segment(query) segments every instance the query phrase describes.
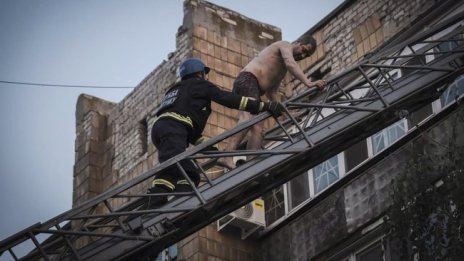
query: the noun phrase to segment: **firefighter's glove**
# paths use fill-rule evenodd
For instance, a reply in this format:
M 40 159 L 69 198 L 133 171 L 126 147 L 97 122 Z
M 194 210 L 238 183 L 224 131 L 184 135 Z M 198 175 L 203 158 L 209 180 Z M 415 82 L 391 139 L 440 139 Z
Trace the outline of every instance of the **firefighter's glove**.
M 280 102 L 275 101 L 271 101 L 269 102 L 262 102 L 263 104 L 261 112 L 262 111 L 269 111 L 273 116 L 277 117 L 281 115 L 285 109 L 284 105 Z

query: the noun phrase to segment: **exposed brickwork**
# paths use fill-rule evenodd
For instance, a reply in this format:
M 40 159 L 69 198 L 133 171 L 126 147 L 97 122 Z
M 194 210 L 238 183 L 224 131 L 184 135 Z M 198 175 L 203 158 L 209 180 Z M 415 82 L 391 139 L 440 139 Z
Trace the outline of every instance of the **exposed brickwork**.
M 103 190 L 103 181 L 109 169 L 107 158 L 111 152 L 106 141 L 110 131 L 107 127 L 105 114 L 112 110 L 115 104 L 85 95 L 81 95 L 78 101 L 76 113 L 76 118 L 78 123 L 76 126 L 77 131 L 75 147 L 76 163 L 74 167 L 73 204 L 77 205 L 104 191 Z

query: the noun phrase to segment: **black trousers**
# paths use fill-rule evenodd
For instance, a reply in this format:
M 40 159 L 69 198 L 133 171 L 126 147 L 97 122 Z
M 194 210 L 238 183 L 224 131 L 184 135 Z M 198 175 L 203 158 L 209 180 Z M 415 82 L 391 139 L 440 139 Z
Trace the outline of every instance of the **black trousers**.
M 154 123 L 151 133 L 152 142 L 158 150 L 158 156 L 159 164 L 185 151 L 189 144 L 189 136 L 192 131 L 190 127 L 175 120 L 168 118 L 161 118 Z M 175 164 L 165 169 L 160 173 L 156 175 L 155 179 L 165 179 L 175 184 L 180 180 L 185 179 L 177 165 Z M 194 164 L 189 160 L 182 160 L 180 163 L 182 167 L 193 182 L 197 186 L 200 180 L 200 176 Z

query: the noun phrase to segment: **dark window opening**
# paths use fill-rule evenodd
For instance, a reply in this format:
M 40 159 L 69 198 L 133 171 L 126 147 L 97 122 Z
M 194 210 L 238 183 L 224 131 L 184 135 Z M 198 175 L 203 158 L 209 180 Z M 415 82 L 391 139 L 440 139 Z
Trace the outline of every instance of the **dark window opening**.
M 309 184 L 309 180 L 308 175 L 305 171 L 304 173 L 298 176 L 291 180 L 288 184 L 288 194 L 289 198 L 290 208 L 291 210 L 306 200 L 310 197 Z
M 346 150 L 345 151 L 345 162 L 346 172 L 350 171 L 352 169 L 368 158 L 367 142 L 365 139 L 355 144 Z
M 408 118 L 408 123 L 409 129 L 411 128 L 425 119 L 433 113 L 432 106 L 433 105 L 429 104 L 421 108 L 416 111 L 412 112 Z
M 148 124 L 146 119 L 143 119 L 138 123 L 136 133 L 138 141 L 139 148 L 138 156 L 142 156 L 143 155 L 147 152 L 148 142 Z

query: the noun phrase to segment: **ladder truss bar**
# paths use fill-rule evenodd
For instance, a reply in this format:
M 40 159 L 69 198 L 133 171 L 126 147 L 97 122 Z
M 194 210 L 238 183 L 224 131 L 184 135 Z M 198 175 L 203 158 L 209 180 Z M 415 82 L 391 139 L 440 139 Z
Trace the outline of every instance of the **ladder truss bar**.
M 148 210 L 139 210 L 135 211 L 119 212 L 103 214 L 87 215 L 77 216 L 70 219 L 72 220 L 85 219 L 98 218 L 115 217 L 124 216 L 128 216 L 136 214 L 141 214 L 162 213 L 173 213 L 184 212 L 189 211 L 196 208 L 196 205 L 195 207 L 173 208 L 155 208 Z
M 206 173 L 206 172 L 202 166 L 202 164 L 198 164 L 198 162 L 193 159 L 191 159 L 191 162 L 198 168 L 205 179 L 209 185 L 212 185 L 212 181 L 211 180 Z
M 40 228 L 42 224 L 40 222 L 26 228 L 11 236 L 1 241 L 0 242 L 0 254 L 16 245 L 17 245 L 25 241 L 30 239 L 29 235 L 32 230 L 33 233 L 34 229 Z
M 8 250 L 10 254 L 14 259 L 15 261 L 19 260 L 17 256 L 15 254 L 11 248 L 9 249 Z
M 354 103 L 369 102 L 377 100 L 377 98 L 360 98 L 360 99 L 342 100 L 334 100 L 329 103 L 329 105 L 343 104 L 350 103 L 350 104 Z M 307 103 L 302 103 L 302 107 L 303 106 Z M 293 104 L 292 102 L 291 104 Z M 353 107 L 355 107 L 354 105 Z
M 107 208 L 110 212 L 110 213 L 114 213 L 114 211 L 110 204 L 109 204 L 108 200 L 104 200 L 104 203 Z M 116 218 L 115 220 L 121 228 L 123 225 L 121 221 L 119 218 Z M 88 228 L 94 228 L 95 226 L 96 225 L 87 225 Z
M 352 110 L 365 111 L 376 112 L 380 110 L 378 109 L 374 109 L 361 107 L 353 106 L 334 105 L 330 104 L 322 104 L 302 103 L 288 103 L 289 106 L 297 106 L 301 108 L 305 107 L 310 108 L 314 107 L 317 108 L 328 108 L 341 109 Z M 369 99 L 371 101 L 375 99 Z
M 71 242 L 66 236 L 67 235 L 64 235 L 62 236 L 67 246 L 71 251 L 75 258 L 75 259 L 79 261 L 82 260 L 74 247 Z M 60 225 L 58 223 L 56 226 L 57 231 L 63 231 Z
M 286 106 L 285 108 L 285 111 L 288 116 L 294 124 L 294 125 L 300 132 L 303 136 L 309 147 L 315 146 L 314 145 L 314 143 L 304 131 L 301 126 L 300 126 L 298 122 L 291 114 L 288 110 Z M 294 143 L 293 141 L 292 143 Z
M 35 234 L 30 231 L 29 232 L 29 236 L 40 253 L 43 258 L 48 261 L 49 260 L 48 256 L 41 245 L 38 241 L 36 237 L 35 238 Z
M 91 225 L 85 226 L 92 231 L 96 229 L 105 228 L 118 228 L 123 227 L 123 224 L 114 225 L 108 224 L 104 225 Z
M 125 194 L 115 195 L 114 198 L 142 198 L 154 196 L 187 196 L 195 194 L 192 192 L 172 192 L 170 193 L 154 193 L 136 194 Z M 118 211 L 114 211 L 114 213 L 118 213 Z
M 378 96 L 379 98 L 382 102 L 384 106 L 384 107 L 388 107 L 389 105 L 388 103 L 383 96 L 376 87 L 374 83 L 372 82 L 370 78 L 365 72 L 362 67 L 364 65 L 360 65 L 359 64 L 358 69 L 360 72 L 364 77 L 374 91 Z
M 287 128 L 285 128 L 281 122 L 276 118 L 275 117 L 276 122 L 280 128 L 284 133 L 286 137 L 290 140 L 290 142 L 294 143 L 295 142 L 294 140 L 287 130 Z M 287 112 L 289 115 L 288 111 Z
M 196 186 L 187 174 L 183 167 L 181 166 L 180 162 L 176 162 L 177 166 L 186 180 L 187 180 L 192 190 L 194 191 L 195 195 L 200 201 L 203 205 L 206 204 L 206 200 L 204 198 L 201 194 L 196 187 Z
M 339 92 L 349 100 L 353 100 L 354 99 L 352 95 L 348 92 L 347 92 L 342 88 L 340 86 L 339 82 L 337 82 L 333 85 L 339 90 Z
M 388 85 L 391 90 L 395 90 L 393 86 L 391 81 L 391 77 L 388 73 L 387 71 L 388 77 L 387 76 L 384 71 L 380 68 L 377 68 L 379 73 Z
M 285 149 L 281 150 L 242 150 L 232 151 L 219 153 L 215 153 L 200 155 L 202 154 L 191 156 L 188 158 L 197 159 L 201 159 L 215 157 L 223 157 L 244 156 L 268 155 L 285 154 L 294 154 L 299 153 L 303 151 L 303 149 Z
M 103 238 L 116 238 L 129 240 L 140 241 L 149 241 L 153 240 L 153 237 L 141 236 L 130 236 L 121 234 L 113 233 L 97 233 L 93 232 L 73 231 L 68 231 L 60 230 L 62 231 L 54 230 L 37 230 L 37 232 L 46 234 L 67 235 L 72 235 L 85 236 Z
M 386 65 L 368 64 L 363 64 L 362 67 L 382 68 L 404 69 L 412 69 L 423 70 L 438 71 L 449 72 L 453 72 L 453 70 L 451 69 L 442 68 L 438 67 L 424 66 L 404 65 Z

